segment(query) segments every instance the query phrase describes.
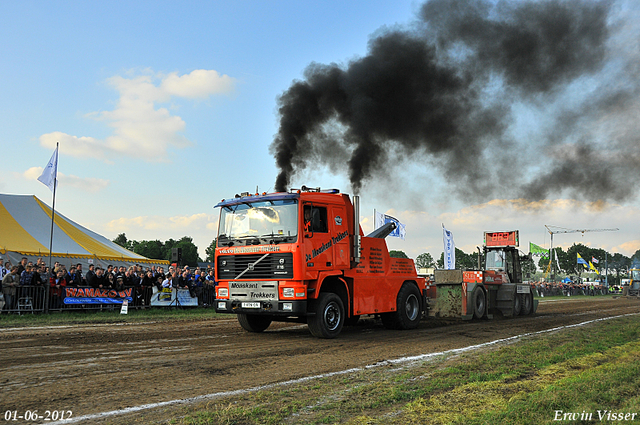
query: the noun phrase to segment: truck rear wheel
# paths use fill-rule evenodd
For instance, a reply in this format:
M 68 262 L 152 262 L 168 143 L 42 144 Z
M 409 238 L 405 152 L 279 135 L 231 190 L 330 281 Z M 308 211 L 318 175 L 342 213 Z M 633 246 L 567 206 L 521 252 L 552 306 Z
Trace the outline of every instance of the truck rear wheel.
M 485 294 L 480 287 L 476 287 L 472 293 L 472 297 L 473 314 L 474 318 L 479 319 L 483 318 L 485 314 L 486 310 L 486 299 Z
M 339 296 L 333 293 L 321 293 L 317 301 L 316 314 L 308 317 L 307 322 L 310 331 L 313 336 L 327 339 L 334 338 L 341 332 L 345 319 L 345 313 L 343 303 Z
M 272 317 L 263 315 L 239 314 L 237 316 L 240 324 L 246 331 L 253 332 L 257 333 L 262 332 L 268 328 L 272 322 Z
M 533 303 L 532 294 L 530 293 L 525 293 L 527 294 L 522 294 L 522 309 L 521 314 L 524 315 L 529 315 L 532 313 L 533 307 Z
M 413 284 L 407 283 L 402 286 L 398 294 L 396 310 L 397 311 L 383 314 L 381 316 L 383 324 L 387 329 L 399 329 L 403 330 L 414 329 L 418 327 L 421 317 L 421 296 L 417 287 Z

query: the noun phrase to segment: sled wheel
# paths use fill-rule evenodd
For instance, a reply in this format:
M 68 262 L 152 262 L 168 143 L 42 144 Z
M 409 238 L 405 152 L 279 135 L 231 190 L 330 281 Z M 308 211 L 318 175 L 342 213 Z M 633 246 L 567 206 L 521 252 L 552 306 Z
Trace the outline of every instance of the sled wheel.
M 472 294 L 472 298 L 473 314 L 474 318 L 479 319 L 483 318 L 485 314 L 486 310 L 486 299 L 484 291 L 480 287 L 476 287 Z
M 525 293 L 527 294 L 522 294 L 522 309 L 521 314 L 524 315 L 528 315 L 532 314 L 533 310 L 533 303 L 532 294 L 530 293 Z
M 521 314 L 522 310 L 522 300 L 520 296 L 521 295 L 516 293 L 514 294 L 513 305 L 513 316 L 517 316 Z

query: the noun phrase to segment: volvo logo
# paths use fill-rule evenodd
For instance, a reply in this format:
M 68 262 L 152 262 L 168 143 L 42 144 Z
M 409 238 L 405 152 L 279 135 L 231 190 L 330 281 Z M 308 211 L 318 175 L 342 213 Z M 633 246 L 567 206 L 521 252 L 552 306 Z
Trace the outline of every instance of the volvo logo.
M 247 268 L 248 268 L 249 271 L 253 271 L 255 267 L 255 263 L 249 263 Z

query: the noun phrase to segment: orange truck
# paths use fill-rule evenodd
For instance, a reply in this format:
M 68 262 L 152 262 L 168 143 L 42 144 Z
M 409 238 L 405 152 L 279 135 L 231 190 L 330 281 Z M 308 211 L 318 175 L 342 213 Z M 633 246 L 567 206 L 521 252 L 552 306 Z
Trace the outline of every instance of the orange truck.
M 476 283 L 466 285 L 450 273 L 446 275 L 446 282 L 428 282 L 417 274 L 413 260 L 390 257 L 385 238 L 396 226 L 390 222 L 365 237 L 359 224 L 359 196 L 350 197 L 337 191 L 303 187 L 287 192 L 255 194 L 244 193 L 216 204 L 221 210 L 215 258 L 216 268 L 216 313 L 235 313 L 242 328 L 251 332 L 263 332 L 274 321 L 306 322 L 312 335 L 322 338 L 335 338 L 345 325 L 353 325 L 364 315 L 379 315 L 385 327 L 392 329 L 412 329 L 417 327 L 425 312 L 438 316 L 455 314 L 464 318 L 469 315 L 469 302 L 474 302 L 479 317 L 489 317 L 486 312 L 480 313 L 482 298 L 475 294 L 469 299 L 467 292 L 482 287 L 509 284 L 505 281 L 484 285 Z M 483 289 L 485 306 L 492 306 L 497 300 L 492 289 Z M 438 298 L 438 292 L 446 295 L 447 299 L 460 305 L 455 308 L 445 308 L 443 297 Z M 487 278 L 500 275 L 504 279 L 512 279 L 496 270 L 496 274 L 486 274 Z

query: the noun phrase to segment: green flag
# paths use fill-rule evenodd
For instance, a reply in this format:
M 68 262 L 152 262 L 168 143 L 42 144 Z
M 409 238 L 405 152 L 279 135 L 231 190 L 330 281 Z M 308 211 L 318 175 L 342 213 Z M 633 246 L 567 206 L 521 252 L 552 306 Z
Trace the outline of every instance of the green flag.
M 543 248 L 535 244 L 530 242 L 530 252 L 532 255 L 544 257 L 549 257 L 549 250 Z

